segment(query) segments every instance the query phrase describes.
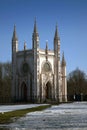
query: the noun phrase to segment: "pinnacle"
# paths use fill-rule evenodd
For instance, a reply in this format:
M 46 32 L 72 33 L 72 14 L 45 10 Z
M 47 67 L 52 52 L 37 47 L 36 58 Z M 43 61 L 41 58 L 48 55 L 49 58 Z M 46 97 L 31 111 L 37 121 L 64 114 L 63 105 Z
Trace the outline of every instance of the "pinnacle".
M 17 41 L 18 41 L 17 35 L 16 32 L 16 25 L 14 25 L 13 37 L 12 40 Z
M 62 58 L 62 64 L 61 62 L 62 66 L 66 66 L 66 61 L 65 60 L 64 53 L 63 51 Z
M 55 36 L 55 38 L 58 38 L 58 26 L 56 24 Z
M 34 29 L 34 33 L 38 33 L 37 30 L 36 19 L 35 17 Z
M 26 50 L 26 42 L 24 42 L 24 50 Z
M 46 50 L 48 50 L 48 41 L 46 41 Z
M 34 27 L 33 36 L 32 34 L 33 38 L 38 37 L 39 37 L 39 35 L 37 29 L 36 20 L 35 18 Z

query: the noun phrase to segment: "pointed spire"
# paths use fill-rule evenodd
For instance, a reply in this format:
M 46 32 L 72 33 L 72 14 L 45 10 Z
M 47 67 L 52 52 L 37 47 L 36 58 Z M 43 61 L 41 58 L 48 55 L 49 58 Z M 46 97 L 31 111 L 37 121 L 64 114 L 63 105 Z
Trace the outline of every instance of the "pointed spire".
M 58 26 L 56 24 L 55 36 L 56 37 L 58 37 Z
M 26 42 L 24 42 L 24 50 L 26 50 Z
M 62 61 L 61 65 L 64 66 L 66 66 L 66 61 L 65 60 L 64 53 L 63 51 L 62 57 Z
M 46 55 L 46 62 L 48 59 L 48 41 L 46 41 L 46 47 L 45 51 Z
M 39 37 L 38 31 L 37 30 L 36 19 L 35 17 L 34 28 L 32 37 L 35 38 Z
M 34 33 L 38 34 L 36 22 L 36 18 L 35 17 L 34 28 Z
M 48 51 L 48 41 L 46 41 L 46 51 Z
M 56 26 L 55 34 L 54 38 L 57 39 L 58 39 L 58 27 L 56 23 Z
M 13 37 L 12 40 L 14 41 L 18 41 L 17 35 L 16 32 L 16 26 L 14 25 Z

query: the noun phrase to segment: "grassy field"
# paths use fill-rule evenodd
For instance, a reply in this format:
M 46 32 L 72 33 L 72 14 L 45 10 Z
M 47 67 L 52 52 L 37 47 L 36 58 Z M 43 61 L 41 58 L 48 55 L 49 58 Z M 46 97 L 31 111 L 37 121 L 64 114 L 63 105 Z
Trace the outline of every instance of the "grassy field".
M 13 111 L 11 112 L 0 113 L 0 124 L 10 123 L 13 122 L 13 118 L 15 117 L 16 119 L 23 116 L 28 113 L 37 111 L 41 111 L 50 107 L 52 106 L 50 105 L 43 105 L 45 106 L 40 106 L 32 108 L 25 109 Z

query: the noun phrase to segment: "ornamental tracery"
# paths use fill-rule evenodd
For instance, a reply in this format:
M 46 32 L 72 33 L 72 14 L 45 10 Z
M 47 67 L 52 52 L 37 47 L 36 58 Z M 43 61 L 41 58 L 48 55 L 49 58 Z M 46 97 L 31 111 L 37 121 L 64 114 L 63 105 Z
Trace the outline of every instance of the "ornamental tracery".
M 45 72 L 50 72 L 52 70 L 51 65 L 49 62 L 45 62 L 42 67 L 42 71 Z

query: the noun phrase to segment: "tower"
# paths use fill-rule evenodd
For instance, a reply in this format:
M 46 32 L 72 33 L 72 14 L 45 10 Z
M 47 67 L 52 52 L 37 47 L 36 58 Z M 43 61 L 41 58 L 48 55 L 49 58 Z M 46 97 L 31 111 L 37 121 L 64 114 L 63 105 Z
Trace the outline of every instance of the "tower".
M 34 77 L 33 82 L 34 80 L 33 84 L 33 88 L 34 92 L 33 97 L 34 95 L 34 100 L 38 101 L 37 100 L 37 98 L 39 103 L 40 95 L 39 97 L 40 93 L 40 89 L 39 86 L 40 88 L 39 83 L 39 77 L 40 79 L 39 70 L 39 35 L 37 30 L 36 21 L 35 19 L 34 28 L 34 29 L 32 37 L 32 41 L 33 45 L 32 43 L 33 55 L 33 59 L 34 63 L 33 66 L 34 64 L 33 69 L 33 79 Z
M 62 98 L 64 102 L 67 102 L 67 85 L 66 72 L 66 62 L 64 57 L 64 53 L 63 51 L 62 58 L 61 66 L 62 78 Z
M 55 96 L 56 100 L 61 101 L 61 92 L 60 89 L 61 91 L 60 78 L 61 69 L 60 66 L 60 39 L 58 35 L 58 28 L 56 24 L 56 27 L 54 39 L 54 80 L 55 92 Z
M 12 94 L 11 92 L 12 96 L 13 99 L 11 100 L 14 100 L 16 96 L 16 90 L 17 92 L 16 83 L 16 57 L 17 59 L 16 54 L 18 51 L 18 40 L 16 32 L 16 27 L 14 24 L 14 28 L 12 40 Z

